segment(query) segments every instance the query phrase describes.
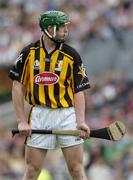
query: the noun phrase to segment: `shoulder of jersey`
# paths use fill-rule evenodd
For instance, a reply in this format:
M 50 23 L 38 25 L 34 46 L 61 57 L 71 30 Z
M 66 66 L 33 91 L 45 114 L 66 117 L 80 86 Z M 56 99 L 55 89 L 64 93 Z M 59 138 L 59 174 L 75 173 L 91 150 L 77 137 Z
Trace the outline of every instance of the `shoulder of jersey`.
M 75 48 L 72 47 L 67 44 L 64 43 L 63 46 L 62 51 L 71 56 L 72 57 L 76 57 L 74 56 L 78 55 L 78 53 Z
M 67 44 L 64 43 L 63 46 L 62 50 L 66 52 L 71 53 L 71 55 L 75 53 L 77 53 L 76 49 Z
M 39 47 L 39 41 L 31 43 L 29 45 L 25 46 L 23 50 L 29 52 L 31 50 L 38 49 Z

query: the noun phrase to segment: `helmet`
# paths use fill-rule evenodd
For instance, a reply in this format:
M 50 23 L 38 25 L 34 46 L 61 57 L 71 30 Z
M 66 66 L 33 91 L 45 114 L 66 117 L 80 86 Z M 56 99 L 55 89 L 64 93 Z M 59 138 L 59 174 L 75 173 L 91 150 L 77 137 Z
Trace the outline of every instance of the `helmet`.
M 66 40 L 64 39 L 59 39 L 55 38 L 56 36 L 56 32 L 59 28 L 61 26 L 65 24 L 68 24 L 70 22 L 68 17 L 64 12 L 60 11 L 46 11 L 45 13 L 41 14 L 39 24 L 42 31 L 52 40 L 57 43 L 58 42 L 63 42 Z M 48 26 L 53 26 L 54 28 L 54 34 L 52 35 L 50 35 L 48 31 L 47 32 Z
M 42 31 L 47 30 L 48 26 L 56 26 L 56 30 L 57 29 L 62 25 L 66 23 L 69 23 L 69 19 L 68 17 L 64 12 L 60 11 L 46 11 L 45 13 L 41 14 L 40 20 L 39 24 Z

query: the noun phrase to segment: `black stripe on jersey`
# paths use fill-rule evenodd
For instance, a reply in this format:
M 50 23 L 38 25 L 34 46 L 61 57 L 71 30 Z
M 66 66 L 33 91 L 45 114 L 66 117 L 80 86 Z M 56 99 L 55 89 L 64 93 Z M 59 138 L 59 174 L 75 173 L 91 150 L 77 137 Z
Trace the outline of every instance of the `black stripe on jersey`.
M 62 103 L 61 105 L 59 95 L 60 94 L 59 89 L 59 84 L 57 83 L 56 85 L 55 83 L 54 92 L 55 99 L 57 103 L 57 107 L 62 107 Z M 57 60 L 57 63 L 55 64 L 58 64 L 60 60 L 61 61 L 62 61 L 64 57 L 64 54 L 63 54 L 59 52 Z M 60 71 L 55 70 L 55 73 L 59 76 L 60 75 Z M 56 69 L 56 65 L 55 66 Z
M 34 89 L 33 87 L 34 94 L 33 92 L 34 96 L 35 104 L 36 104 L 40 105 L 39 98 L 39 85 L 34 83 Z M 40 49 L 38 48 L 35 52 L 35 54 L 34 63 L 37 59 L 40 63 Z M 34 67 L 34 76 L 38 74 L 39 74 L 39 68 L 35 68 L 35 65 L 33 65 Z
M 51 107 L 51 102 L 49 98 L 48 86 L 44 86 L 44 90 L 46 99 L 46 105 L 49 107 Z M 46 55 L 45 59 L 47 59 L 45 62 L 45 71 L 49 71 L 50 67 L 50 58 L 51 58 L 49 54 L 47 52 Z
M 21 81 L 23 84 L 25 75 L 26 69 L 26 65 L 27 67 L 28 59 L 27 62 L 26 62 L 24 71 L 23 76 Z
M 68 65 L 66 77 L 66 81 L 64 82 L 64 86 L 67 87 L 68 87 L 68 83 L 67 80 L 71 74 L 71 68 L 69 63 Z M 66 87 L 66 91 L 64 97 L 67 102 L 69 105 L 69 106 L 73 106 L 72 101 L 68 93 L 67 88 Z

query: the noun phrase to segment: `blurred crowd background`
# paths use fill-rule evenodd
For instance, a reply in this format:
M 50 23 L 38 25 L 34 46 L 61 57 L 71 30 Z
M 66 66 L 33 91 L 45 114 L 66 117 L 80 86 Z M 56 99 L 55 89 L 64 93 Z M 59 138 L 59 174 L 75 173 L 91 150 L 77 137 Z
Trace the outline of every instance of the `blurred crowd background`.
M 133 1 L 131 0 L 50 0 L 0 0 L 0 180 L 20 180 L 24 171 L 25 166 L 24 161 L 24 146 L 22 137 L 18 137 L 12 138 L 11 133 L 11 128 L 15 127 L 16 125 L 11 99 L 11 82 L 8 76 L 9 70 L 17 56 L 25 45 L 38 39 L 41 33 L 39 27 L 38 22 L 40 14 L 47 10 L 61 10 L 65 12 L 69 15 L 71 22 L 68 43 L 75 48 L 80 53 L 86 68 L 91 85 L 91 89 L 85 92 L 86 100 L 86 123 L 92 128 L 100 128 L 108 125 L 116 120 L 119 120 L 125 123 L 127 127 L 127 133 L 121 141 L 115 143 L 103 140 L 92 139 L 85 141 L 84 163 L 88 179 L 89 180 L 133 180 Z M 47 159 L 39 180 L 70 180 L 67 168 L 60 149 L 48 152 Z

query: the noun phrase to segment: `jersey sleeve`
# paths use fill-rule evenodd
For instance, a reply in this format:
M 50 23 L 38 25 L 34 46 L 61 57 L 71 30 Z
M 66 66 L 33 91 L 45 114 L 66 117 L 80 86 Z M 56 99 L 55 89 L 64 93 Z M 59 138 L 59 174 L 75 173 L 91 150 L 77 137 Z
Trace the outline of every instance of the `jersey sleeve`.
M 90 88 L 90 85 L 88 77 L 86 73 L 86 71 L 80 56 L 76 51 L 74 54 L 74 65 L 73 69 L 74 79 L 74 93 L 78 93 L 76 92 L 82 91 L 86 89 Z
M 19 55 L 17 59 L 16 59 L 14 64 L 10 70 L 9 75 L 9 76 L 12 80 L 16 80 L 25 85 L 26 85 L 26 83 L 29 77 L 29 55 L 30 49 L 28 46 L 24 48 Z

